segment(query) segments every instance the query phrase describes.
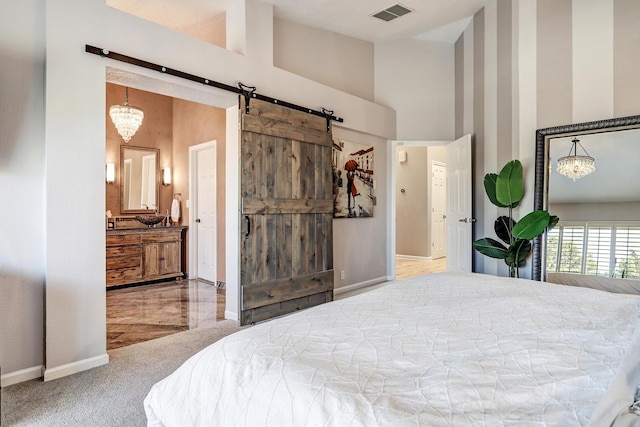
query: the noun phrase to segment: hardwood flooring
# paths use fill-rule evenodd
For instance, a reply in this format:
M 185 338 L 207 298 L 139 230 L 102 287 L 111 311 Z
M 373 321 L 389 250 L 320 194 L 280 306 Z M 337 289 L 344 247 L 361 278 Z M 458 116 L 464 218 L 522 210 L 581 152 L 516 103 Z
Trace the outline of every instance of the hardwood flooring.
M 208 282 L 199 280 L 181 280 L 117 289 L 107 289 L 107 350 L 122 347 L 191 329 L 211 326 L 224 319 L 225 305 L 225 291 Z M 422 274 L 445 271 L 446 267 L 445 258 L 427 261 L 403 259 L 396 259 L 396 278 L 402 279 Z M 380 284 L 336 295 L 336 299 L 340 299 L 373 289 L 385 284 Z
M 406 259 L 401 257 L 396 259 L 396 279 L 403 279 L 419 275 L 446 271 L 446 259 L 445 257 L 432 260 L 422 260 Z

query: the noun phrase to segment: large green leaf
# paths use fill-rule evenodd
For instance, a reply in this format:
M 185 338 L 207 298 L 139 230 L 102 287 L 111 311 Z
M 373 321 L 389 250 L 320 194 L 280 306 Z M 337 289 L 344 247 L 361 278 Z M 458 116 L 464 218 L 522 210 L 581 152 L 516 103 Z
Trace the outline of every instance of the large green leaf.
M 512 235 L 519 239 L 532 239 L 543 233 L 549 224 L 550 220 L 550 216 L 547 211 L 539 210 L 538 211 L 534 211 L 528 214 L 519 221 L 512 229 Z
M 559 221 L 559 217 L 554 215 L 551 215 L 549 221 L 549 223 L 547 227 L 547 231 L 549 231 L 553 229 L 557 224 Z
M 508 249 L 499 242 L 493 239 L 489 238 L 483 238 L 476 240 L 473 244 L 474 248 L 484 255 L 493 258 L 499 259 L 503 259 L 507 257 L 508 253 Z
M 507 205 L 502 204 L 497 200 L 496 195 L 496 183 L 498 175 L 494 173 L 490 173 L 485 175 L 484 181 L 484 185 L 485 191 L 490 201 L 495 205 L 499 207 L 507 207 Z
M 511 218 L 507 216 L 501 216 L 496 219 L 494 226 L 494 230 L 497 236 L 503 241 L 508 244 L 512 243 L 511 242 L 511 230 L 515 224 L 515 221 Z
M 522 165 L 519 160 L 512 160 L 505 165 L 498 175 L 496 182 L 496 200 L 503 205 L 508 206 L 515 207 L 522 198 L 524 194 L 523 172 Z
M 510 266 L 522 267 L 525 265 L 526 259 L 529 255 L 531 251 L 532 246 L 530 240 L 522 239 L 517 239 L 514 243 L 510 245 L 507 256 L 505 259 L 505 263 Z

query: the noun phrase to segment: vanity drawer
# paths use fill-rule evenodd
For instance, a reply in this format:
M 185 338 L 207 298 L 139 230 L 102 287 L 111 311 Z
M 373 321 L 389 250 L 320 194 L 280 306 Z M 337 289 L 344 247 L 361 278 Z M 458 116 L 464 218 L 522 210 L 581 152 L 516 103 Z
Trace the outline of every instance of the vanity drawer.
M 142 253 L 140 245 L 125 245 L 121 246 L 111 246 L 106 248 L 106 257 L 108 261 L 110 258 L 123 257 L 139 257 Z
M 142 280 L 142 269 L 140 265 L 136 267 L 132 268 L 120 268 L 116 269 L 108 270 L 106 276 L 106 285 L 111 286 L 137 282 Z
M 107 258 L 106 265 L 106 269 L 109 271 L 117 269 L 126 268 L 139 267 L 141 264 L 141 260 L 140 255 L 133 255 L 126 257 L 121 257 Z
M 106 246 L 112 245 L 127 244 L 140 243 L 141 239 L 140 237 L 140 233 L 127 233 L 129 234 L 111 235 L 106 235 Z
M 177 230 L 178 231 L 158 231 L 142 233 L 142 242 L 147 243 L 165 242 L 172 241 L 179 241 L 181 238 L 181 231 Z

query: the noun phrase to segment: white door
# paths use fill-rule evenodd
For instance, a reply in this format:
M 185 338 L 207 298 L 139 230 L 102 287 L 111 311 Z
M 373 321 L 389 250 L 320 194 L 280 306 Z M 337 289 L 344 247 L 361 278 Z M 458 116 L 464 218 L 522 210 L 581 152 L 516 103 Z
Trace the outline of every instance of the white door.
M 446 256 L 446 231 L 445 226 L 446 204 L 446 167 L 443 163 L 432 162 L 432 177 L 431 200 L 432 209 L 431 218 L 431 234 L 432 238 L 431 247 L 431 255 L 433 259 L 440 258 Z
M 472 228 L 475 221 L 472 217 L 472 160 L 471 135 L 466 135 L 461 138 L 447 145 L 447 163 L 446 186 L 447 191 L 446 216 L 446 235 L 447 271 L 455 271 L 472 272 Z
M 215 146 L 195 151 L 196 180 L 195 185 L 195 218 L 197 257 L 197 277 L 215 283 L 217 279 L 217 254 L 216 247 L 217 243 L 216 222 L 216 153 Z

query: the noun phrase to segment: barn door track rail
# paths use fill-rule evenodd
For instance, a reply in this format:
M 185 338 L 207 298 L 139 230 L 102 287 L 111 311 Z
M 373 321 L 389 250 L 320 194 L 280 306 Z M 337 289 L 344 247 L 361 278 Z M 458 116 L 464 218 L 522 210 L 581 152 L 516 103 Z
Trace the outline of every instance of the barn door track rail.
M 90 45 L 85 45 L 85 51 L 92 54 L 152 70 L 209 86 L 234 93 L 245 97 L 245 102 L 247 113 L 248 113 L 251 98 L 259 99 L 268 102 L 311 114 L 325 118 L 327 122 L 327 132 L 330 132 L 330 125 L 331 121 L 343 122 L 342 118 L 334 116 L 332 111 L 322 107 L 320 111 L 298 105 L 256 93 L 256 87 L 245 85 L 239 81 L 236 86 L 232 86 L 209 79 L 139 59 Z

